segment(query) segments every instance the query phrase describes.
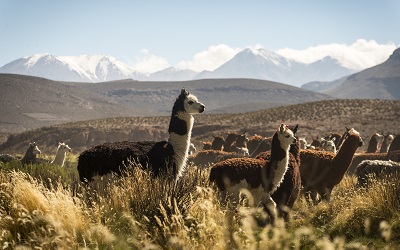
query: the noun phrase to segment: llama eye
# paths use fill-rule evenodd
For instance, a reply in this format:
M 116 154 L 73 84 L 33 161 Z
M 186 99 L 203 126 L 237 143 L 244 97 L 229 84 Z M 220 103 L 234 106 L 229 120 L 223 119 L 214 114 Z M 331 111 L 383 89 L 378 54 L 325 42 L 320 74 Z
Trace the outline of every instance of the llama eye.
M 289 135 L 284 136 L 287 138 L 288 138 L 291 136 Z
M 188 104 L 191 105 L 195 102 L 193 101 L 188 101 Z

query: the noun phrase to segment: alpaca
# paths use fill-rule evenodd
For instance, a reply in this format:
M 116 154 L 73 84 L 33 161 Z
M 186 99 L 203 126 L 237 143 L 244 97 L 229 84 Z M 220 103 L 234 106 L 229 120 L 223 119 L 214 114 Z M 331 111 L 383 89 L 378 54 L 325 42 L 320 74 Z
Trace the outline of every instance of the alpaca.
M 368 184 L 369 176 L 374 175 L 375 178 L 379 178 L 392 174 L 396 174 L 400 173 L 400 162 L 387 161 L 379 160 L 363 160 L 357 167 L 355 173 L 357 177 L 357 186 L 360 187 L 364 187 L 368 186 Z
M 21 160 L 21 162 L 24 166 L 25 165 L 36 163 L 36 158 L 38 154 L 41 154 L 41 152 L 39 148 L 38 147 L 34 141 L 33 143 L 29 143 L 29 146 L 24 156 Z
M 297 142 L 293 133 L 286 125 L 281 124 L 277 131 L 273 135 L 270 161 L 265 161 L 261 159 L 247 158 L 233 158 L 218 163 L 212 166 L 209 178 L 211 183 L 214 183 L 220 192 L 220 198 L 223 203 L 228 195 L 232 195 L 233 200 L 238 197 L 238 194 L 241 188 L 247 188 L 252 194 L 255 200 L 255 205 L 262 204 L 271 215 L 273 221 L 277 217 L 276 204 L 270 195 L 274 193 L 281 183 L 288 167 L 289 155 L 289 149 L 290 145 Z
M 203 145 L 203 150 L 208 150 L 212 149 L 212 145 L 211 142 L 201 142 Z
M 249 152 L 248 148 L 244 147 L 237 147 L 237 153 L 244 156 L 249 156 Z
M 340 133 L 336 133 L 330 132 L 330 136 L 329 134 L 328 138 L 324 138 L 327 140 L 333 140 L 335 143 L 335 148 L 337 149 L 339 145 L 339 141 L 342 136 Z
M 114 172 L 121 175 L 121 169 L 125 168 L 129 160 L 139 163 L 142 167 L 148 169 L 155 177 L 161 174 L 165 174 L 173 178 L 177 181 L 185 168 L 190 144 L 191 135 L 194 119 L 192 114 L 204 112 L 205 106 L 194 95 L 190 94 L 183 88 L 180 94 L 173 105 L 171 117 L 168 131 L 169 135 L 168 141 L 162 141 L 158 142 L 152 141 L 132 142 L 122 141 L 124 142 L 106 143 L 96 146 L 81 153 L 78 160 L 78 170 L 81 181 L 90 181 L 96 175 L 105 175 Z
M 300 143 L 300 149 L 306 149 L 307 143 L 306 138 L 304 137 L 299 138 L 298 140 Z
M 271 150 L 272 137 L 263 138 L 263 139 L 253 151 L 250 155 L 249 157 L 254 158 L 259 154 L 266 151 Z M 250 149 L 249 150 L 251 153 Z
M 381 144 L 384 138 L 382 137 L 384 136 L 377 133 L 375 133 L 375 134 L 371 136 L 366 153 L 376 153 L 378 151 L 379 147 Z
M 380 150 L 380 153 L 387 153 L 389 150 L 389 148 L 394 138 L 394 136 L 390 134 L 386 134 L 388 135 L 383 135 L 384 137 Z
M 1 154 L 0 157 L 0 162 L 6 163 L 16 161 L 20 160 L 19 159 L 9 154 Z
M 229 132 L 225 134 L 227 134 L 227 137 L 225 139 L 224 149 L 222 149 L 226 152 L 235 152 L 236 150 L 235 146 L 234 148 L 233 145 L 233 144 L 236 140 L 239 135 L 233 132 Z
M 303 150 L 300 152 L 301 162 L 300 168 L 301 180 L 305 192 L 310 193 L 312 200 L 316 203 L 323 199 L 330 201 L 331 192 L 335 186 L 339 184 L 350 165 L 354 154 L 358 147 L 362 146 L 363 142 L 358 132 L 354 129 L 350 129 L 345 136 L 344 142 L 335 156 L 332 152 L 322 151 Z M 321 199 L 317 199 L 317 194 L 319 194 Z
M 332 153 L 336 154 L 336 147 L 335 142 L 336 138 L 328 139 L 322 138 L 322 142 L 321 145 L 324 150 L 327 151 L 334 152 Z
M 289 213 L 288 209 L 292 209 L 300 193 L 301 189 L 301 180 L 299 166 L 300 168 L 300 148 L 301 144 L 300 140 L 297 140 L 297 143 L 290 146 L 289 153 L 289 159 L 288 168 L 284 176 L 281 185 L 277 189 L 272 195 L 272 199 L 277 203 L 278 214 L 286 220 L 284 221 L 289 221 Z M 267 151 L 260 154 L 255 158 L 261 158 L 265 160 L 269 161 L 271 156 L 271 151 Z M 296 134 L 298 126 L 293 129 L 294 134 Z
M 353 160 L 347 172 L 348 175 L 352 175 L 354 174 L 357 167 L 363 160 L 381 160 L 385 161 L 392 160 L 390 161 L 400 162 L 400 150 L 395 150 L 397 151 L 389 151 L 386 153 L 359 153 L 354 155 Z
M 65 160 L 67 152 L 71 152 L 71 148 L 66 144 L 64 143 L 60 143 L 60 141 L 56 151 L 55 157 L 50 163 L 50 164 L 59 166 L 63 167 L 64 165 Z
M 395 151 L 400 150 L 400 134 L 397 134 L 392 141 L 389 148 L 388 152 L 393 151 Z
M 225 141 L 222 135 L 220 135 L 214 136 L 213 134 L 213 138 L 214 138 L 211 144 L 211 149 L 216 150 L 222 150 L 223 147 L 225 143 Z
M 260 144 L 260 143 L 266 138 L 262 136 L 257 134 L 253 134 L 255 135 L 249 137 L 248 139 L 249 139 L 247 143 L 247 147 L 249 151 L 250 154 L 252 154 Z
M 188 161 L 196 166 L 201 166 L 206 167 L 210 165 L 211 164 L 221 161 L 226 155 L 229 159 L 232 154 L 233 153 L 219 150 L 203 150 L 195 154 L 191 155 L 188 157 Z M 238 156 L 237 154 L 234 155 Z

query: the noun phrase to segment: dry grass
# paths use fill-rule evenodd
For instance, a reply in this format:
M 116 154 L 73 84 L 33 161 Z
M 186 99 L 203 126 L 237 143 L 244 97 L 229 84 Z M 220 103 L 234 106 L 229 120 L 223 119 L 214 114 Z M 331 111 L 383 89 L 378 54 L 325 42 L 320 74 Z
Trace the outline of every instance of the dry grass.
M 369 189 L 355 189 L 355 178 L 346 176 L 333 193 L 333 200 L 329 203 L 323 202 L 317 205 L 308 205 L 304 197 L 297 201 L 292 213 L 292 221 L 286 225 L 281 220 L 276 227 L 264 223 L 268 216 L 259 208 L 250 208 L 240 203 L 234 211 L 221 207 L 214 189 L 208 182 L 209 169 L 199 169 L 194 166 L 189 166 L 183 178 L 175 185 L 163 178 L 154 179 L 139 168 L 134 167 L 125 172 L 123 177 L 109 176 L 99 179 L 86 186 L 76 182 L 77 175 L 65 174 L 69 169 L 49 170 L 54 172 L 50 177 L 47 165 L 32 166 L 27 169 L 22 169 L 14 163 L 0 170 L 0 247 L 5 248 L 25 247 L 50 249 L 63 248 L 115 249 L 365 249 L 367 245 L 379 248 L 395 249 L 400 246 L 400 179 L 395 177 L 383 180 L 376 180 Z M 45 181 L 42 175 L 46 175 L 51 181 Z

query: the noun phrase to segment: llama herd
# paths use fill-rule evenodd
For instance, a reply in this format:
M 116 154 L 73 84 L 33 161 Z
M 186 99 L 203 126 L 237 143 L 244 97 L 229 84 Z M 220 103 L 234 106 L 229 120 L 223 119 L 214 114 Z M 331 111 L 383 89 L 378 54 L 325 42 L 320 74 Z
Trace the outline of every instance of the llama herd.
M 40 150 L 35 142 L 32 143 L 29 143 L 28 148 L 21 160 L 19 158 L 8 154 L 4 154 L 0 155 L 0 162 L 9 162 L 16 161 L 20 162 L 23 166 L 31 164 L 35 164 L 48 163 L 52 165 L 63 167 L 65 162 L 66 156 L 68 152 L 71 152 L 71 149 L 67 144 L 63 143 L 59 143 L 56 149 L 55 157 L 51 161 L 46 159 L 40 158 L 37 156 L 41 154 L 41 150 Z
M 214 135 L 212 142 L 202 142 L 203 149 L 198 151 L 191 141 L 191 136 L 194 120 L 193 115 L 205 112 L 205 106 L 197 98 L 183 88 L 174 103 L 168 129 L 169 137 L 164 141 L 142 141 L 134 142 L 126 141 L 101 144 L 85 150 L 79 155 L 77 168 L 81 182 L 91 182 L 95 177 L 115 173 L 120 174 L 128 166 L 140 166 L 154 176 L 165 176 L 176 183 L 183 174 L 186 166 L 191 164 L 210 168 L 209 181 L 216 188 L 222 205 L 229 199 L 233 203 L 240 201 L 243 193 L 250 193 L 248 201 L 256 206 L 262 206 L 271 217 L 272 222 L 280 216 L 288 220 L 288 213 L 302 192 L 315 203 L 325 200 L 330 202 L 332 191 L 341 181 L 345 174 L 357 175 L 358 181 L 357 186 L 367 187 L 370 175 L 383 176 L 399 172 L 400 166 L 400 136 L 375 134 L 370 137 L 367 152 L 356 152 L 364 143 L 359 133 L 353 128 L 346 128 L 343 133 L 331 133 L 322 139 L 312 138 L 312 143 L 308 144 L 305 138 L 297 135 L 301 128 L 280 124 L 273 136 L 268 138 L 258 135 L 247 137 L 246 133 L 238 134 L 231 132 L 226 133 L 226 138 L 222 135 Z M 41 153 L 36 144 L 31 142 L 25 156 L 20 160 L 23 165 L 40 162 L 36 155 Z M 71 150 L 65 143 L 59 143 L 54 159 L 49 163 L 63 167 L 67 151 Z M 9 161 L 9 155 L 0 155 L 0 161 Z

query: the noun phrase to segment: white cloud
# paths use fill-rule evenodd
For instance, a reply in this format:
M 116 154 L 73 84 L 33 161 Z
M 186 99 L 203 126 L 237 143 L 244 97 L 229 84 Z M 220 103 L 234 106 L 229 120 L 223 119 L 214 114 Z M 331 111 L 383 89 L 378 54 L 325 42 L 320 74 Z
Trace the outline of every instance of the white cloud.
M 133 67 L 136 71 L 147 74 L 162 70 L 166 68 L 171 67 L 170 66 L 167 60 L 161 57 L 159 57 L 150 53 L 148 49 L 142 49 L 140 52 L 140 56 L 135 60 L 137 61 L 133 66 Z
M 205 70 L 210 70 L 210 71 L 214 70 L 232 58 L 243 49 L 237 48 L 232 48 L 227 45 L 223 44 L 218 44 L 220 45 L 210 46 L 208 49 L 198 53 L 193 56 L 192 60 L 182 61 L 177 64 L 177 68 L 186 69 L 190 69 L 199 72 Z
M 319 45 L 301 50 L 297 50 L 288 48 L 278 50 L 275 52 L 281 55 L 301 62 L 308 63 L 314 62 L 327 56 L 337 59 L 343 66 L 356 70 L 362 70 L 374 66 L 383 62 L 388 59 L 388 58 L 397 47 L 393 42 L 391 42 L 384 44 L 379 44 L 373 40 L 359 39 L 350 45 L 333 43 L 331 44 Z

